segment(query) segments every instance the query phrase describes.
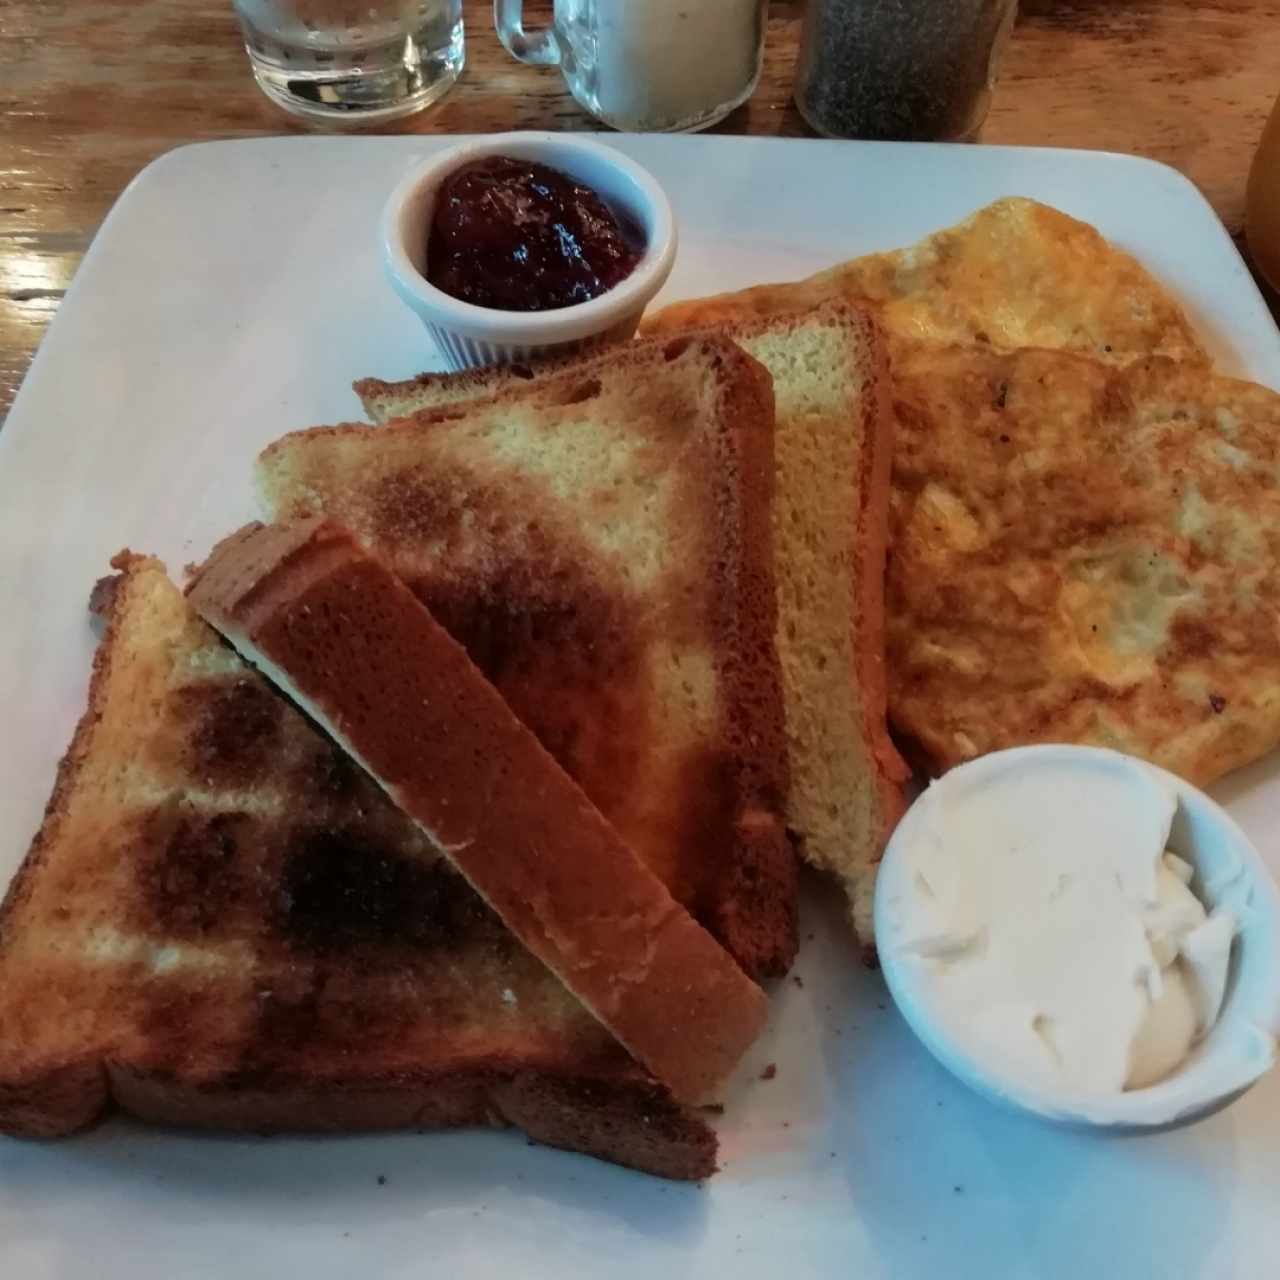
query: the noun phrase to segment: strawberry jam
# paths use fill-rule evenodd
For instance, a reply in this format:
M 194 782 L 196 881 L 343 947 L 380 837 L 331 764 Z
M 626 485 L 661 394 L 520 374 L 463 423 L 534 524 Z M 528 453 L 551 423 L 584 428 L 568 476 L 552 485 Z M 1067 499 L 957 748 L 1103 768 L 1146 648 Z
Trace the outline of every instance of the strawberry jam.
M 433 286 L 462 301 L 487 308 L 528 312 L 565 307 L 596 298 L 632 273 L 644 250 L 641 230 L 609 207 L 596 192 L 548 165 L 495 155 L 468 164 L 447 178 L 440 192 L 428 240 L 426 277 Z

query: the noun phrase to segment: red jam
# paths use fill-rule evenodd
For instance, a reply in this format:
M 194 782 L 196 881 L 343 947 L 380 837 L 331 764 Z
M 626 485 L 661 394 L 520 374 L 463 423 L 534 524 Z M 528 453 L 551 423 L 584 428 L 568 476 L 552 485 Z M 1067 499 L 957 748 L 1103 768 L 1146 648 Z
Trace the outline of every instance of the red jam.
M 439 196 L 427 246 L 427 279 L 433 286 L 464 302 L 488 308 L 527 312 L 565 307 L 595 298 L 618 284 L 633 271 L 643 251 L 641 230 L 609 208 L 596 192 L 548 165 L 495 155 L 466 165 L 447 179 Z

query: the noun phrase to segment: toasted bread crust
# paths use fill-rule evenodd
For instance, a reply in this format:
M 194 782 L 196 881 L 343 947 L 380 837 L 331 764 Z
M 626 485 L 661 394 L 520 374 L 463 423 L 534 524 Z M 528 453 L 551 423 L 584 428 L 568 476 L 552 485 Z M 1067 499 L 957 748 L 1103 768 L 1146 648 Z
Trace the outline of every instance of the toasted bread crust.
M 535 1141 L 671 1179 L 700 1181 L 716 1172 L 716 1136 L 697 1113 L 674 1102 L 667 1090 L 638 1071 L 601 1076 L 540 1071 L 518 1063 L 462 1071 L 401 1073 L 373 1079 L 357 1073 L 336 1080 L 280 1077 L 269 1085 L 229 1081 L 200 1082 L 132 1064 L 95 1057 L 59 1065 L 34 1080 L 0 1081 L 0 1132 L 28 1138 L 62 1138 L 95 1124 L 111 1104 L 144 1121 L 184 1128 L 261 1133 L 290 1132 L 363 1132 L 397 1129 L 434 1130 L 467 1127 L 518 1127 Z
M 559 370 L 581 366 L 583 356 L 553 357 L 526 364 L 513 364 L 452 373 L 421 373 L 410 379 L 398 382 L 389 382 L 374 378 L 364 378 L 353 383 L 353 388 L 370 420 L 379 424 L 409 416 L 425 408 L 443 408 L 450 405 L 488 397 Z
M 766 999 L 623 842 L 419 601 L 385 565 L 364 553 L 346 530 L 322 519 L 289 526 L 250 526 L 219 544 L 188 590 L 194 607 L 328 729 L 371 773 L 534 954 L 682 1101 L 700 1102 L 723 1081 L 764 1024 Z
M 102 1118 L 110 1104 L 109 1082 L 104 1062 L 96 1053 L 85 1058 L 44 1064 L 39 1071 L 23 1077 L 0 1079 L 0 1133 L 33 1138 L 62 1137 L 89 1128 Z
M 578 374 L 600 364 L 607 365 L 637 349 L 632 343 L 603 350 L 596 347 L 575 350 L 567 354 L 549 354 L 533 360 L 448 373 L 424 372 L 405 380 L 391 382 L 375 378 L 365 378 L 354 381 L 352 388 L 371 421 L 380 425 L 419 414 L 484 400 L 509 392 L 519 395 L 528 384 L 559 373 Z
M 358 384 L 372 415 L 422 404 L 413 416 L 392 422 L 394 437 L 353 424 L 293 433 L 265 449 L 259 460 L 259 485 L 274 520 L 328 515 L 352 527 L 365 545 L 390 561 L 615 827 L 753 978 L 779 976 L 789 968 L 797 946 L 794 857 L 781 814 L 787 783 L 780 668 L 772 641 L 776 604 L 769 528 L 773 479 L 771 382 L 763 366 L 722 337 L 702 335 L 628 344 L 605 353 L 470 374 L 426 375 L 404 384 Z M 681 499 L 673 504 L 689 546 L 677 573 L 638 590 L 618 587 L 615 570 L 588 537 L 604 514 L 583 502 L 551 500 L 509 461 L 500 470 L 477 446 L 475 433 L 505 410 L 529 414 L 521 429 L 533 451 L 545 426 L 600 388 L 633 387 L 632 400 L 671 379 L 692 379 L 694 372 L 714 389 L 715 408 L 691 422 L 689 396 L 682 390 L 668 415 L 647 407 L 638 426 L 616 421 L 628 446 L 640 445 L 678 483 Z M 715 723 L 692 730 L 689 741 L 671 748 L 670 726 L 645 723 L 656 703 L 648 671 L 672 635 L 672 620 L 689 629 L 690 649 L 715 667 Z M 626 492 L 653 462 L 625 458 L 612 466 L 619 491 Z M 572 639 L 557 646 L 538 632 L 563 617 L 573 618 Z M 540 540 L 512 539 L 534 517 Z M 644 787 L 623 784 L 638 768 Z
M 716 1143 L 714 1134 L 696 1113 L 675 1103 L 664 1088 L 637 1071 L 632 1077 L 544 1072 L 517 1065 L 434 1074 L 414 1073 L 326 1082 L 309 1078 L 276 1080 L 272 1085 L 202 1085 L 167 1074 L 121 1064 L 107 1067 L 113 1097 L 124 1111 L 146 1121 L 186 1128 L 250 1132 L 363 1132 L 398 1129 L 435 1130 L 466 1127 L 517 1127 L 536 1142 L 597 1157 L 661 1177 L 699 1181 L 715 1173 Z
M 722 489 L 723 501 L 716 513 L 717 545 L 723 549 L 712 570 L 718 641 L 715 650 L 726 706 L 723 734 L 735 774 L 726 792 L 736 811 L 733 822 L 735 856 L 723 862 L 722 886 L 708 907 L 708 927 L 736 955 L 748 957 L 750 970 L 775 977 L 789 968 L 797 942 L 797 863 L 777 816 L 784 811 L 788 778 L 785 722 L 779 664 L 771 639 L 777 628 L 777 599 L 770 525 L 775 479 L 771 432 L 737 431 L 714 435 L 711 466 L 733 481 Z M 728 422 L 772 421 L 774 409 L 771 378 L 760 363 L 739 352 L 753 376 L 727 380 L 723 416 Z
M 6 982 L 6 945 L 17 926 L 20 911 L 63 836 L 68 808 L 93 743 L 113 666 L 115 619 L 121 602 L 117 587 L 107 590 L 100 581 L 93 590 L 93 607 L 107 618 L 105 634 L 95 653 L 86 706 L 67 750 L 58 765 L 55 782 L 41 825 L 0 906 L 0 1001 L 2 1005 Z M 109 1100 L 108 1082 L 100 1059 L 89 1046 L 75 1060 L 51 1062 L 40 1072 L 25 1070 L 17 1077 L 7 1077 L 0 1068 L 0 1131 L 50 1137 L 90 1127 L 106 1110 Z M 111 561 L 117 569 L 158 563 L 123 551 Z
M 876 367 L 873 381 L 863 401 L 861 504 L 854 517 L 854 557 L 859 615 L 856 621 L 860 642 L 856 655 L 855 678 L 861 690 L 867 738 L 878 766 L 875 779 L 879 802 L 880 829 L 877 841 L 879 854 L 907 808 L 905 785 L 912 773 L 893 742 L 889 730 L 885 592 L 888 552 L 889 510 L 894 437 L 889 360 L 886 341 L 878 326 L 873 326 Z M 851 888 L 851 902 L 856 930 L 868 963 L 874 959 L 872 915 L 873 870 L 857 878 Z
M 61 833 L 70 797 L 76 785 L 83 762 L 92 748 L 94 731 L 101 712 L 101 705 L 111 673 L 113 655 L 114 625 L 119 577 L 113 576 L 95 582 L 89 605 L 94 613 L 107 618 L 106 630 L 94 656 L 85 710 L 77 724 L 71 743 L 58 764 L 54 787 L 46 806 L 42 821 L 25 858 L 15 874 L 0 905 L 0 958 L 2 962 L 8 924 L 27 895 Z M 136 560 L 139 564 L 149 563 L 145 557 L 134 557 L 132 553 L 122 552 L 112 560 L 113 566 L 123 569 Z
M 866 444 L 862 452 L 861 503 L 854 513 L 853 549 L 857 568 L 857 598 L 861 606 L 857 623 L 861 639 L 856 678 L 863 692 L 868 738 L 881 769 L 881 795 L 889 831 L 903 812 L 902 785 L 910 774 L 890 738 L 887 726 L 887 683 L 885 653 L 885 573 L 888 550 L 888 519 L 895 422 L 891 410 L 889 363 L 885 341 L 877 326 L 871 327 L 876 366 L 863 400 L 860 430 Z

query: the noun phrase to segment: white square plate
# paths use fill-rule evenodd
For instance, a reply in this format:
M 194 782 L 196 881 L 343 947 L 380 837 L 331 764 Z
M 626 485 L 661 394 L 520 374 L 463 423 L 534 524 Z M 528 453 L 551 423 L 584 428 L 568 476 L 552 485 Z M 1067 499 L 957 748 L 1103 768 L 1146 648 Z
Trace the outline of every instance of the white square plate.
M 396 1276 L 810 1277 L 1257 1277 L 1275 1273 L 1280 1249 L 1280 1073 L 1224 1113 L 1182 1132 L 1123 1141 L 1063 1132 L 996 1110 L 953 1081 L 908 1034 L 876 975 L 861 970 L 833 893 L 811 885 L 804 904 L 804 946 L 794 976 L 778 988 L 771 1031 L 743 1069 L 721 1126 L 723 1171 L 703 1188 L 670 1184 L 493 1132 L 314 1139 L 195 1137 L 111 1122 L 85 1137 L 41 1146 L 0 1139 L 0 1274 L 17 1280 Z M 361 375 L 401 377 L 436 363 L 418 322 L 395 299 L 379 272 L 374 225 L 384 196 L 412 162 L 453 139 L 312 138 L 207 144 L 174 152 L 144 172 L 104 224 L 52 326 L 0 438 L 0 885 L 23 856 L 84 697 L 92 649 L 85 599 L 111 554 L 125 545 L 164 556 L 174 574 L 253 512 L 249 479 L 254 452 L 289 428 L 357 416 L 350 380 Z M 1218 219 L 1186 179 L 1150 161 L 1043 150 L 706 138 L 616 137 L 610 141 L 649 166 L 670 193 L 681 227 L 681 252 L 665 298 L 796 276 L 862 252 L 905 244 L 1004 194 L 1029 194 L 1088 220 L 1141 259 L 1179 295 L 1223 367 L 1280 387 L 1280 336 Z M 1280 766 L 1272 759 L 1234 776 L 1217 791 L 1280 872 Z

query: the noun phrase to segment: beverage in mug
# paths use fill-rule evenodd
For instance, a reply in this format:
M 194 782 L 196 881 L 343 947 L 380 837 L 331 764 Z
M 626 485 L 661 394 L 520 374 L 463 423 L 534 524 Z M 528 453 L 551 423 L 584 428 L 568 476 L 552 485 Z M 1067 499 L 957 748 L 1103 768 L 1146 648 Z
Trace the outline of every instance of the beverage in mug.
M 525 31 L 521 0 L 495 0 L 495 14 L 499 35 L 507 50 L 524 62 L 558 66 L 571 94 L 588 112 L 616 129 L 642 131 L 684 131 L 704 128 L 717 122 L 748 98 L 758 82 L 763 50 L 766 4 L 759 0 L 555 0 L 553 25 L 536 31 Z

